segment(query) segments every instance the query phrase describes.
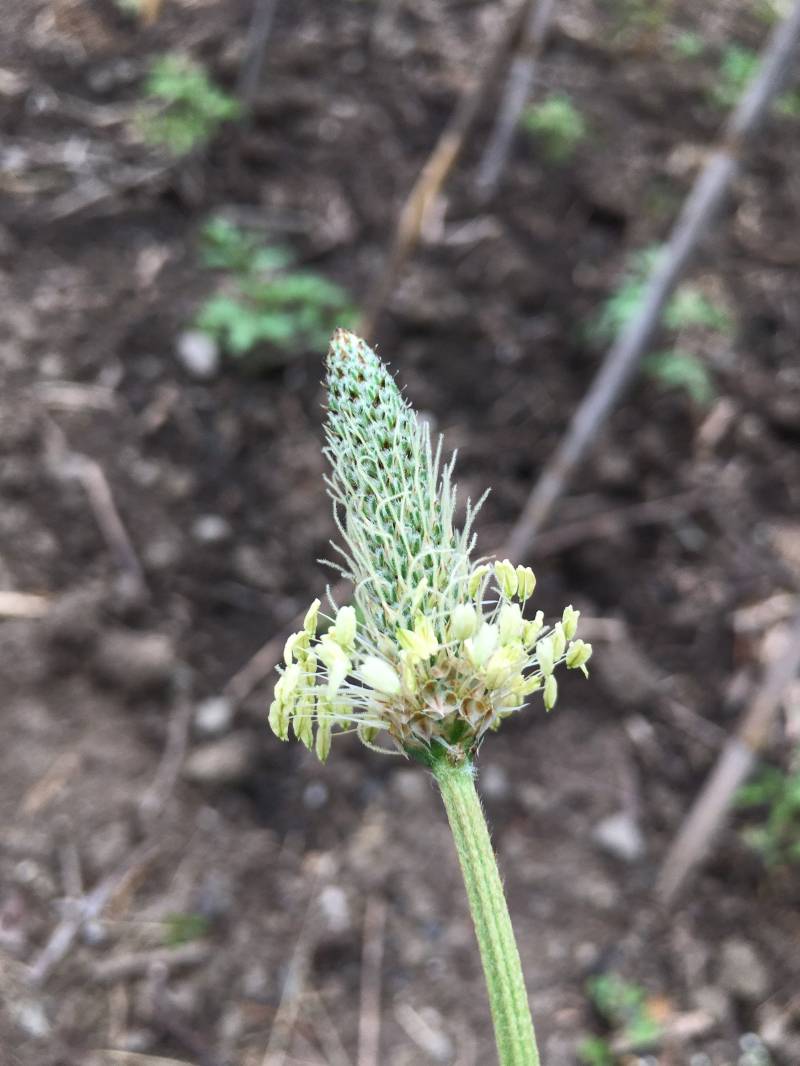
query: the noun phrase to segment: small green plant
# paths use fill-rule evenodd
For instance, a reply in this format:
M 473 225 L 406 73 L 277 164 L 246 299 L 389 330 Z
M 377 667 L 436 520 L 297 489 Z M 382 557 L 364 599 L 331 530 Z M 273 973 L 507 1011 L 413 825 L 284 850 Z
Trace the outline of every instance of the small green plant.
M 594 1036 L 583 1039 L 577 1049 L 578 1060 L 585 1066 L 615 1066 L 615 1056 L 607 1040 L 601 1037 Z
M 589 342 L 610 344 L 635 315 L 641 303 L 648 277 L 661 253 L 660 248 L 650 248 L 636 254 L 618 286 L 588 326 L 586 332 Z M 700 406 L 708 404 L 714 396 L 713 381 L 707 368 L 699 356 L 677 345 L 649 357 L 643 364 L 645 372 L 668 388 L 682 388 Z M 734 328 L 732 320 L 726 311 L 693 285 L 685 284 L 678 289 L 666 307 L 662 319 L 665 328 L 680 335 L 692 330 L 703 330 L 723 335 L 731 334 Z
M 740 809 L 754 812 L 758 817 L 741 832 L 746 843 L 758 853 L 768 868 L 786 867 L 800 864 L 800 752 L 795 758 L 795 767 L 787 771 L 774 767 L 765 767 L 747 784 L 740 789 L 737 798 L 737 805 Z
M 167 916 L 165 923 L 164 942 L 169 947 L 177 947 L 193 941 L 202 939 L 208 935 L 210 928 L 209 920 L 205 916 L 195 913 L 175 913 Z
M 743 46 L 735 44 L 725 49 L 722 55 L 716 80 L 711 89 L 711 100 L 719 107 L 729 109 L 735 106 L 758 69 L 759 57 L 757 53 Z M 782 117 L 793 118 L 800 116 L 800 91 L 790 90 L 779 95 L 773 105 L 773 111 Z
M 324 344 L 334 323 L 353 319 L 354 313 L 346 291 L 315 272 L 290 270 L 291 256 L 286 249 L 261 245 L 258 238 L 218 215 L 210 220 L 202 230 L 200 254 L 204 267 L 228 272 L 227 289 L 210 297 L 199 311 L 195 323 L 196 327 L 219 341 L 224 350 L 237 357 L 258 353 L 259 347 L 268 346 L 284 354 L 291 354 Z
M 686 60 L 692 60 L 698 58 L 704 54 L 706 46 L 704 39 L 699 33 L 689 30 L 685 30 L 677 33 L 673 38 L 671 42 L 671 48 L 673 52 L 678 58 Z
M 505 560 L 491 564 L 473 558 L 475 542 L 471 529 L 476 509 L 468 502 L 462 530 L 455 525 L 456 489 L 452 481 L 453 461 L 442 464 L 442 442 L 432 448 L 429 430 L 404 399 L 388 369 L 363 340 L 339 328 L 333 335 L 327 357 L 327 453 L 332 469 L 328 484 L 340 537 L 338 570 L 352 583 L 354 605 L 337 606 L 330 595 L 327 613 L 317 598 L 309 607 L 302 628 L 288 639 L 269 711 L 269 726 L 282 741 L 293 735 L 323 761 L 329 756 L 333 731 L 354 733 L 368 748 L 415 759 L 431 771 L 441 793 L 466 887 L 487 984 L 500 1066 L 538 1066 L 539 1058 L 519 956 L 492 845 L 475 786 L 475 760 L 482 741 L 506 719 L 521 712 L 529 696 L 540 691 L 546 711 L 554 707 L 558 694 L 557 665 L 585 672 L 592 648 L 576 637 L 579 613 L 568 605 L 555 625 L 546 629 L 542 611 L 527 619 L 522 611 L 536 589 L 533 571 Z
M 185 55 L 174 53 L 168 53 L 157 58 L 153 63 L 144 87 L 147 103 L 140 114 L 140 126 L 147 141 L 152 144 L 165 147 L 176 156 L 182 156 L 211 139 L 223 123 L 236 119 L 241 111 L 239 103 L 213 83 L 202 66 Z
M 541 146 L 546 159 L 554 163 L 562 163 L 571 158 L 579 145 L 586 138 L 587 132 L 585 120 L 568 95 L 564 93 L 552 93 L 540 103 L 531 105 L 524 110 L 521 121 L 524 129 L 536 137 Z
M 639 985 L 626 981 L 615 973 L 604 973 L 588 979 L 586 987 L 587 993 L 596 1011 L 613 1032 L 614 1042 L 631 1052 L 644 1051 L 656 1044 L 661 1034 L 662 1027 L 650 1008 L 646 991 Z M 589 1042 L 589 1051 L 595 1055 L 594 1061 L 584 1058 L 592 1066 L 612 1066 L 615 1061 L 610 1043 L 600 1040 Z M 606 1058 L 602 1059 L 603 1052 L 607 1052 Z

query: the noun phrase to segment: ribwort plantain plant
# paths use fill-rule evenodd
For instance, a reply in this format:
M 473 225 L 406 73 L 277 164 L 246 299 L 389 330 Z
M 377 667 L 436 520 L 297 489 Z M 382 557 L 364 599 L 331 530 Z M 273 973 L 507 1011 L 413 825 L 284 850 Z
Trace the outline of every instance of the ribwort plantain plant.
M 474 759 L 485 736 L 522 709 L 529 696 L 540 692 L 547 711 L 555 705 L 558 692 L 555 670 L 560 664 L 585 673 L 592 647 L 575 637 L 580 613 L 567 605 L 559 621 L 547 628 L 541 610 L 528 619 L 522 611 L 535 590 L 535 576 L 529 567 L 474 559 L 473 520 L 479 506 L 467 503 L 463 529 L 455 526 L 456 491 L 452 479 L 454 459 L 444 464 L 441 440 L 433 446 L 428 427 L 418 420 L 387 369 L 363 340 L 341 329 L 334 333 L 327 356 L 327 456 L 333 470 L 327 482 L 342 543 L 333 545 L 341 561 L 333 564 L 353 585 L 353 605 L 331 606 L 325 614 L 318 599 L 311 604 L 301 630 L 289 637 L 268 718 L 276 736 L 286 741 L 291 733 L 325 761 L 334 732 L 355 732 L 363 743 L 374 750 L 411 756 L 430 768 L 440 788 L 462 870 L 483 964 L 501 1066 L 537 1066 L 539 1061 L 522 970 L 495 857 L 475 785 Z

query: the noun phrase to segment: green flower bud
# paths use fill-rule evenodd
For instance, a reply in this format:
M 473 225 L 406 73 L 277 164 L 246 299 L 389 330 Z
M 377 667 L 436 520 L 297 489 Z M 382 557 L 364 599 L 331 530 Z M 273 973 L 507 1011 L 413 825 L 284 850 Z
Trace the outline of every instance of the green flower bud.
M 554 675 L 550 674 L 546 679 L 544 686 L 544 690 L 543 697 L 546 710 L 549 711 L 553 708 L 556 702 L 558 693 L 558 688 L 557 681 Z
M 360 665 L 358 675 L 367 686 L 387 695 L 396 695 L 401 689 L 400 679 L 392 666 L 384 661 L 374 656 L 367 656 Z
M 533 571 L 530 567 L 526 567 L 519 565 L 516 569 L 518 584 L 518 588 L 517 592 L 520 600 L 524 603 L 532 596 L 536 586 L 536 578 Z
M 515 568 L 507 558 L 501 562 L 495 562 L 494 567 L 495 576 L 502 594 L 509 599 L 516 594 L 518 586 L 518 580 L 517 573 Z
M 470 604 L 459 604 L 454 610 L 451 619 L 449 629 L 449 637 L 454 640 L 464 640 L 474 634 L 478 623 L 478 617 L 475 608 Z
M 502 646 L 520 638 L 524 627 L 524 622 L 520 605 L 515 603 L 513 604 L 503 604 L 500 610 L 498 619 L 499 637 Z
M 566 639 L 571 640 L 576 634 L 581 611 L 573 609 L 572 605 L 568 605 L 564 610 L 562 616 L 562 622 Z

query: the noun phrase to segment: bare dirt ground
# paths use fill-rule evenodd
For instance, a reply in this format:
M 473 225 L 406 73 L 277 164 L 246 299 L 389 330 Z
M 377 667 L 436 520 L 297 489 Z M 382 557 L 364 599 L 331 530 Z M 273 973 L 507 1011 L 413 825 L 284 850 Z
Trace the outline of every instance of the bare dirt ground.
M 129 123 L 149 57 L 170 47 L 190 48 L 225 86 L 234 85 L 249 14 L 244 4 L 170 3 L 150 30 L 109 3 L 0 1 L 0 188 L 0 589 L 41 595 L 33 616 L 0 619 L 3 737 L 0 753 L 0 1063 L 4 1066 L 147 1066 L 167 1059 L 204 1064 L 351 1064 L 379 1026 L 379 1063 L 483 1066 L 495 1060 L 477 953 L 440 802 L 422 770 L 340 741 L 325 767 L 298 746 L 281 746 L 265 729 L 269 681 L 235 704 L 217 700 L 226 682 L 330 580 L 317 563 L 334 529 L 322 485 L 320 351 L 257 376 L 226 360 L 211 379 L 194 378 L 176 356 L 176 341 L 213 283 L 198 265 L 198 229 L 213 210 L 230 208 L 360 298 L 381 264 L 397 209 L 506 10 L 489 3 L 281 3 L 252 121 L 226 129 L 201 156 L 177 167 L 138 144 Z M 597 653 L 590 683 L 568 685 L 553 716 L 533 709 L 490 739 L 480 757 L 482 779 L 547 1066 L 574 1066 L 581 1038 L 606 1032 L 584 991 L 589 975 L 612 972 L 642 986 L 666 1033 L 647 1056 L 620 1052 L 619 1062 L 682 1066 L 796 1066 L 800 1061 L 800 894 L 795 873 L 768 875 L 731 826 L 678 909 L 666 915 L 653 903 L 653 874 L 728 730 L 751 695 L 800 581 L 800 302 L 797 298 L 800 143 L 798 119 L 778 118 L 760 135 L 724 214 L 690 276 L 736 320 L 733 334 L 693 338 L 713 372 L 715 396 L 708 409 L 644 377 L 629 394 L 558 513 L 558 524 L 585 523 L 566 546 L 544 536 L 533 558 L 545 611 L 572 601 L 588 616 Z M 722 49 L 732 40 L 757 48 L 768 30 L 757 12 L 721 2 L 664 5 L 664 24 L 637 23 L 635 6 L 577 2 L 560 11 L 543 64 L 544 88 L 569 90 L 590 131 L 568 165 L 547 165 L 523 136 L 495 201 L 479 208 L 472 181 L 498 97 L 490 95 L 447 192 L 446 210 L 404 273 L 374 336 L 416 404 L 457 449 L 463 495 L 494 487 L 478 521 L 482 551 L 501 542 L 600 359 L 582 328 L 614 288 L 630 252 L 662 240 L 722 117 L 708 97 Z M 676 498 L 656 522 L 599 526 L 596 516 L 650 499 Z M 107 485 L 131 545 L 112 551 L 90 504 Z M 701 33 L 707 52 L 690 62 L 669 49 L 676 27 Z M 601 826 L 616 814 L 630 849 L 609 846 Z M 792 702 L 768 754 L 785 761 Z M 761 1034 L 770 1058 L 745 1058 L 749 1033 Z

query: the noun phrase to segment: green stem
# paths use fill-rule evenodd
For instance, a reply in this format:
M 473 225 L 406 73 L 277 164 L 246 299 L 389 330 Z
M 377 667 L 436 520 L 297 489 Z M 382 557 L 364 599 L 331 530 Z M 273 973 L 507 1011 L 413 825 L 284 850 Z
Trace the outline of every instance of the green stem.
M 539 1066 L 540 1062 L 520 959 L 492 844 L 474 781 L 474 771 L 470 762 L 455 767 L 442 755 L 437 755 L 430 764 L 441 792 L 461 867 L 479 947 L 487 986 L 500 1066 Z

